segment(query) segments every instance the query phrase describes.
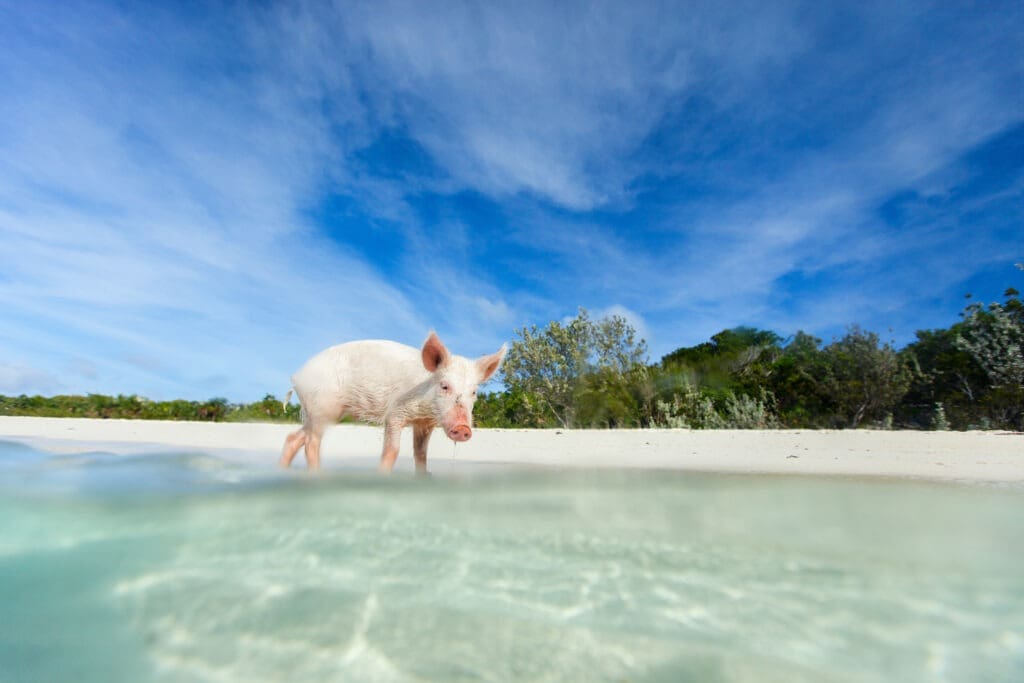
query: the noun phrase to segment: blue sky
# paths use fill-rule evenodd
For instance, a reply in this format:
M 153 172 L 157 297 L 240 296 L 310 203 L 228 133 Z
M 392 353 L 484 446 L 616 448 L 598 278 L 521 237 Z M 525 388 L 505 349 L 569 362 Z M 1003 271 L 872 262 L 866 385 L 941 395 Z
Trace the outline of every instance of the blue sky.
M 1024 259 L 1024 15 L 1021 2 L 397 3 L 33 3 L 0 2 L 0 393 L 136 393 L 157 399 L 222 397 L 247 401 L 287 390 L 290 373 L 321 347 L 355 338 L 389 338 L 417 345 L 435 328 L 454 351 L 472 356 L 492 351 L 522 326 L 572 316 L 578 307 L 629 317 L 649 343 L 652 359 L 735 325 L 753 325 L 788 335 L 802 329 L 829 341 L 855 322 L 903 345 L 920 329 L 949 326 L 964 306 L 964 292 L 990 302 L 1011 285 L 1024 289 L 1013 263 Z

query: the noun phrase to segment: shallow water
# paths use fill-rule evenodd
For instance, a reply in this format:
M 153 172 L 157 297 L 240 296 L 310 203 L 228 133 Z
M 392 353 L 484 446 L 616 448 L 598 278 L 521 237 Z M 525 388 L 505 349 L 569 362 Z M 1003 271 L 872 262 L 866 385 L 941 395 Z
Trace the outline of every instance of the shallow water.
M 889 481 L 644 472 L 470 472 L 443 462 L 432 479 L 348 472 L 315 478 L 193 452 L 130 456 L 99 453 L 58 455 L 0 442 L 0 681 L 507 681 L 1005 681 L 1024 680 L 1024 575 L 1020 563 L 1024 526 L 1024 492 L 1013 490 Z

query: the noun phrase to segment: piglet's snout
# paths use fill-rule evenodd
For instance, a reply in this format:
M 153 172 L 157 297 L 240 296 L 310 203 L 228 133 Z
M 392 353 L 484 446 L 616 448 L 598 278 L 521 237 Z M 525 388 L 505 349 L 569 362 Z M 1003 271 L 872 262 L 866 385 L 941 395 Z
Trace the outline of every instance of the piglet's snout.
M 447 429 L 447 436 L 452 440 L 458 442 L 468 441 L 472 435 L 472 429 L 466 424 L 460 424 Z
M 456 442 L 464 442 L 469 440 L 472 435 L 472 430 L 470 426 L 471 420 L 465 406 L 458 402 L 455 406 L 449 411 L 442 422 L 446 435 L 452 440 Z

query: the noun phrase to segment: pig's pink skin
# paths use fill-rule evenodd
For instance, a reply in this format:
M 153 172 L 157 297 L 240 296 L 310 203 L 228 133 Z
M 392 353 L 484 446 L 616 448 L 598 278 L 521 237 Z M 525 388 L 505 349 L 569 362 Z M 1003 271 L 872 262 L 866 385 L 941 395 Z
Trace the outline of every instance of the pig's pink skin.
M 417 471 L 426 471 L 427 445 L 434 428 L 440 425 L 449 438 L 457 442 L 468 441 L 472 435 L 472 412 L 478 385 L 490 378 L 498 369 L 507 349 L 504 345 L 496 353 L 473 360 L 451 354 L 433 331 L 420 349 L 384 340 L 356 341 L 328 348 L 310 359 L 291 379 L 304 413 L 304 426 L 286 437 L 280 464 L 288 468 L 299 449 L 304 446 L 308 469 L 319 469 L 319 448 L 324 431 L 344 416 L 382 424 L 385 435 L 380 471 L 390 472 L 398 455 L 400 432 L 408 424 L 413 427 L 414 457 Z

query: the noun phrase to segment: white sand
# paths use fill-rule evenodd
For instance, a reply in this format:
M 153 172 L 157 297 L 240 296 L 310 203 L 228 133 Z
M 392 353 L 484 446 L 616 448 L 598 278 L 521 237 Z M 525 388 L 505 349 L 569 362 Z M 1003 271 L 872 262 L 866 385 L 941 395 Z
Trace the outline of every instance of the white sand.
M 540 430 L 477 429 L 472 440 L 453 449 L 453 444 L 437 432 L 432 439 L 429 464 L 434 471 L 471 464 L 668 469 L 709 472 L 901 477 L 963 482 L 1024 483 L 1024 435 L 994 432 L 835 431 L 790 430 L 778 431 L 710 430 Z M 11 417 L 0 417 L 0 440 L 14 440 L 55 452 L 112 451 L 118 453 L 193 449 L 224 454 L 260 466 L 275 466 L 285 435 L 296 426 L 289 425 Z M 322 456 L 324 469 L 375 467 L 382 442 L 381 428 L 340 424 L 324 437 Z M 398 469 L 412 470 L 411 437 L 409 429 L 404 434 Z M 305 467 L 301 452 L 292 466 Z

